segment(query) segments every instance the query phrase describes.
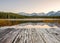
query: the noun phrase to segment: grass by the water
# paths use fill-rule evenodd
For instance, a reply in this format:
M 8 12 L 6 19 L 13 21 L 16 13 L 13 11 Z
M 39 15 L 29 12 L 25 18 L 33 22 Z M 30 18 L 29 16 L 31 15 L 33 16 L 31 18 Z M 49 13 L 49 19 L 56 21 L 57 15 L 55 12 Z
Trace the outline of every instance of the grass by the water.
M 32 22 L 41 22 L 52 23 L 59 23 L 60 25 L 60 20 L 48 20 L 36 21 L 22 21 L 14 20 L 16 21 L 4 20 L 0 20 L 0 26 L 9 26 L 16 25 L 21 23 Z

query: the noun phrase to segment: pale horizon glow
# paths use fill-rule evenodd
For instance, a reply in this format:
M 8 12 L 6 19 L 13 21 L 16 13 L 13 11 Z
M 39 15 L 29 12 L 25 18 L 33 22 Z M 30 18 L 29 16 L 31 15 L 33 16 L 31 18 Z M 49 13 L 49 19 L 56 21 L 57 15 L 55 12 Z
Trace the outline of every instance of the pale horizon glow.
M 46 12 L 44 13 L 51 11 L 59 11 L 60 9 L 60 0 L 0 0 L 0 11 L 8 12 L 12 12 L 16 13 L 21 12 L 32 13 L 37 12 L 35 13 Z

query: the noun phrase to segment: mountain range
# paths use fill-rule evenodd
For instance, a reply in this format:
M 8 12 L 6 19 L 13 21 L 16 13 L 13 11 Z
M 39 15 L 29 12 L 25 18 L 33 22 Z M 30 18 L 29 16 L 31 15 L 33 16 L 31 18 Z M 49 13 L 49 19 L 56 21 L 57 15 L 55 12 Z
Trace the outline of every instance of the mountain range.
M 60 11 L 54 12 L 55 11 L 51 11 L 47 13 L 33 13 L 29 14 L 29 13 L 22 12 L 18 13 L 21 15 L 28 16 L 60 16 Z
M 18 19 L 31 18 L 60 18 L 60 11 L 56 12 L 50 11 L 52 12 L 44 13 L 32 13 L 30 14 L 22 12 L 21 13 L 17 13 L 5 12 L 0 12 L 0 19 Z

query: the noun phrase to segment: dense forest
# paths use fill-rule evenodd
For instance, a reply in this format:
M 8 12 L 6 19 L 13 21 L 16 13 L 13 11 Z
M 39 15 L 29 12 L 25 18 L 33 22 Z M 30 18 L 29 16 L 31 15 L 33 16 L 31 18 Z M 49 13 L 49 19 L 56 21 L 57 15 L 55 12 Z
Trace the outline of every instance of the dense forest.
M 20 15 L 19 15 L 15 13 L 4 12 L 0 12 L 0 19 L 15 19 L 20 18 L 24 18 L 24 16 Z
M 16 13 L 4 12 L 0 12 L 0 19 L 18 19 L 29 18 L 60 18 L 60 16 L 26 16 L 20 15 Z

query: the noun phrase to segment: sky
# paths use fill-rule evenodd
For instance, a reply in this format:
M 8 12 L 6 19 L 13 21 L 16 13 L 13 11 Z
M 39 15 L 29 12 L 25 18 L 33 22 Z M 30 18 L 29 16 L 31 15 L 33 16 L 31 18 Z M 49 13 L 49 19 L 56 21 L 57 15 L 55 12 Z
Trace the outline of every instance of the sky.
M 59 11 L 60 9 L 60 0 L 0 0 L 0 11 L 9 12 L 19 13 L 20 12 L 32 13 L 36 12 L 37 13 L 44 12 L 55 11 Z

